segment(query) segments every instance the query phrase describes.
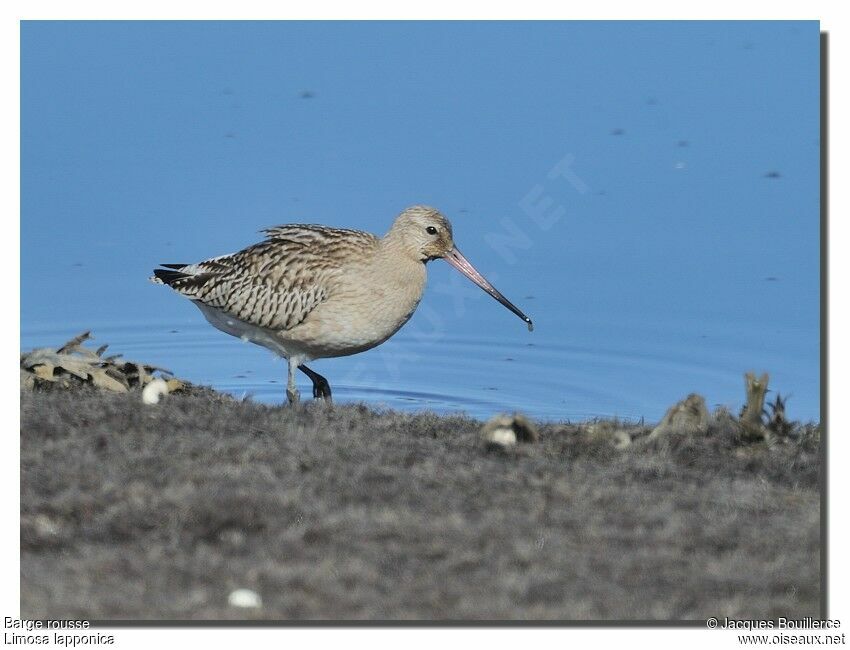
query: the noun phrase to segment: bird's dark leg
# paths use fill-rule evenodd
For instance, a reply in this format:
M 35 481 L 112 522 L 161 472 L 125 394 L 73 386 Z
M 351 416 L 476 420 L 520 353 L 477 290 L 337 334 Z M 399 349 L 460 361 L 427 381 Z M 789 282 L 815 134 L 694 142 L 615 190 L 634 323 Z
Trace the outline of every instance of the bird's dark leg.
M 303 364 L 298 366 L 299 371 L 300 370 L 310 378 L 313 384 L 313 396 L 317 399 L 324 399 L 331 403 L 331 388 L 326 378 L 313 371 Z

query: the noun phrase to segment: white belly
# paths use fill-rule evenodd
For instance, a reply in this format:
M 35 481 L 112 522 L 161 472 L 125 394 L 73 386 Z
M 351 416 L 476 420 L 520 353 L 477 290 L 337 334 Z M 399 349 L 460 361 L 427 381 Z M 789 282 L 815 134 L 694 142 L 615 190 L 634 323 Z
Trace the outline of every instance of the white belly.
M 273 331 L 252 325 L 198 301 L 192 301 L 201 311 L 210 324 L 222 331 L 238 338 L 260 345 L 285 358 L 295 356 L 299 358 L 300 362 L 310 360 L 304 351 L 290 341 L 285 342 L 279 339 Z

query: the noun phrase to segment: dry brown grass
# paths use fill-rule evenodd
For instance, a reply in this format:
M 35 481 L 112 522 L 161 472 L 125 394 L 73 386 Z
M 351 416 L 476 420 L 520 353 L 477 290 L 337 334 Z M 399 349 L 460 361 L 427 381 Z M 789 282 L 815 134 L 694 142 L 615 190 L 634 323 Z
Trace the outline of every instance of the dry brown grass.
M 412 619 L 445 620 L 546 619 L 576 620 L 601 619 L 704 620 L 707 616 L 746 618 L 819 615 L 819 430 L 796 425 L 787 438 L 747 444 L 730 417 L 713 417 L 705 434 L 670 433 L 649 440 L 650 426 L 539 424 L 540 442 L 489 452 L 480 434 L 481 422 L 466 418 L 379 412 L 360 406 L 279 408 L 233 400 L 208 391 L 168 396 L 159 406 L 143 406 L 138 391 L 112 394 L 86 390 L 21 393 L 21 615 L 26 618 L 151 619 Z M 227 604 L 228 592 L 244 586 L 262 595 L 263 608 L 237 610 Z

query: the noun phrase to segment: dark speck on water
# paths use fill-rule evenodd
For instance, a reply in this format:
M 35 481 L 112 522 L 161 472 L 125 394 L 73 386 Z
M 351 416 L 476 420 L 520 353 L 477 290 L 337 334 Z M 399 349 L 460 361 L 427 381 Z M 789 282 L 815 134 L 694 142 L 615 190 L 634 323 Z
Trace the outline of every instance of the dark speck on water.
M 356 356 L 318 360 L 310 367 L 328 378 L 338 404 L 363 401 L 418 412 L 422 403 L 399 400 L 406 393 L 426 396 L 433 411 L 488 418 L 499 408 L 554 422 L 594 414 L 660 418 L 682 391 L 697 391 L 736 410 L 742 398 L 741 374 L 749 368 L 771 372 L 778 390 L 795 393 L 789 413 L 802 419 L 819 417 L 817 283 L 818 177 L 811 165 L 791 169 L 787 160 L 817 159 L 817 38 L 790 38 L 776 23 L 675 24 L 552 23 L 538 36 L 535 25 L 501 27 L 519 54 L 497 66 L 480 66 L 481 56 L 500 55 L 486 27 L 465 23 L 452 27 L 468 46 L 448 60 L 426 47 L 407 48 L 404 64 L 385 66 L 368 83 L 350 70 L 372 65 L 371 50 L 357 49 L 376 27 L 353 22 L 344 29 L 287 23 L 231 25 L 213 39 L 202 38 L 203 24 L 175 23 L 173 45 L 201 61 L 224 41 L 240 52 L 229 69 L 187 86 L 183 74 L 162 75 L 157 57 L 139 58 L 133 46 L 111 48 L 112 66 L 158 80 L 156 94 L 144 83 L 110 90 L 119 80 L 86 63 L 101 50 L 74 47 L 54 66 L 30 56 L 20 70 L 49 94 L 82 87 L 97 95 L 102 113 L 114 114 L 133 104 L 135 121 L 113 123 L 117 135 L 159 131 L 161 137 L 138 140 L 139 151 L 113 146 L 115 138 L 77 139 L 90 125 L 90 114 L 31 99 L 22 109 L 68 126 L 27 142 L 40 170 L 26 189 L 39 197 L 21 228 L 21 348 L 57 345 L 85 326 L 113 348 L 174 370 L 181 377 L 278 407 L 284 402 L 285 366 L 266 349 L 220 332 L 187 300 L 146 280 L 157 262 L 195 262 L 257 243 L 259 227 L 282 223 L 320 223 L 382 234 L 405 205 L 430 202 L 456 218 L 456 239 L 462 251 L 523 311 L 545 320 L 543 328 L 523 334 L 515 318 L 443 262 L 428 268 L 432 277 L 414 319 L 383 346 Z M 416 139 L 408 124 L 435 116 L 416 102 L 405 104 L 408 120 L 398 118 L 398 95 L 413 71 L 428 69 L 427 81 L 481 74 L 472 91 L 533 74 L 535 85 L 548 88 L 533 101 L 501 102 L 500 124 L 537 123 L 537 138 L 501 137 L 501 157 L 517 163 L 499 170 L 505 197 L 492 197 L 492 173 L 467 174 L 466 182 L 430 198 L 398 187 L 373 205 L 359 195 L 355 209 L 339 212 L 332 207 L 351 204 L 349 184 L 289 173 L 283 187 L 262 170 L 270 152 L 253 141 L 286 142 L 295 120 L 310 137 L 298 146 L 274 147 L 275 168 L 289 170 L 304 164 L 304 150 L 339 154 L 321 157 L 330 179 L 348 171 L 356 188 L 376 182 L 399 146 Z M 480 106 L 442 84 L 451 96 L 452 129 L 437 129 L 419 162 L 429 170 L 448 145 L 460 167 L 488 150 L 488 129 L 476 128 Z M 203 106 L 206 137 L 181 137 L 182 120 L 161 120 L 162 104 Z M 136 158 L 151 155 L 187 162 L 177 174 L 126 174 Z M 587 56 L 580 67 L 565 65 L 564 41 L 572 43 L 571 54 L 616 32 L 604 57 Z M 113 188 L 88 201 L 66 200 L 79 175 Z M 707 92 L 703 84 L 678 83 L 697 60 L 704 78 L 725 81 L 719 92 Z M 379 45 L 388 52 L 408 39 L 407 30 L 384 24 Z M 504 395 L 492 396 L 479 384 L 500 369 L 511 376 Z M 245 186 L 275 192 L 277 209 L 238 195 Z M 327 65 L 327 37 L 350 55 L 350 65 Z M 660 250 L 687 261 L 678 273 L 665 274 L 657 262 Z M 787 109 L 771 114 L 770 128 L 762 128 L 765 97 L 782 97 Z M 698 270 L 715 268 L 719 249 L 736 267 L 700 275 L 701 291 L 691 291 Z M 315 128 L 315 123 L 380 125 L 380 129 L 349 129 L 341 142 L 337 128 Z M 37 253 L 47 235 L 61 242 L 45 265 Z M 50 42 L 50 25 L 34 26 L 30 47 Z M 718 169 L 732 169 L 721 192 L 707 193 Z M 287 61 L 285 78 L 268 80 L 268 62 Z M 109 220 L 129 204 L 140 207 L 120 228 Z M 208 187 L 210 178 L 229 178 L 208 196 L 183 190 Z M 304 403 L 313 402 L 309 381 L 303 373 L 297 375 Z M 623 143 L 597 147 L 591 160 L 583 151 L 608 136 Z M 67 175 L 67 160 L 55 151 L 75 151 L 75 174 Z M 71 25 L 67 37 L 85 42 L 86 26 Z M 420 23 L 415 30 L 439 37 L 440 24 Z M 558 145 L 568 113 L 572 145 Z M 93 254 L 116 273 L 96 272 L 90 264 Z M 127 242 L 137 242 L 132 269 L 126 265 Z M 692 339 L 699 327 L 710 327 L 712 341 Z M 777 281 L 760 274 L 773 266 L 783 270 Z M 757 39 L 759 52 L 742 53 L 742 44 Z M 564 256 L 564 242 L 580 242 L 574 254 Z M 691 215 L 668 229 L 671 213 Z M 817 35 L 816 23 L 799 22 L 801 30 Z M 770 74 L 794 61 L 792 75 Z M 498 355 L 514 358 L 510 368 L 497 365 Z M 664 295 L 675 295 L 675 309 L 665 309 Z M 765 327 L 781 328 L 782 336 L 765 336 Z M 239 161 L 207 151 L 217 153 L 240 151 Z M 517 222 L 502 226 L 500 210 Z M 152 177 L 161 185 L 148 197 Z M 701 197 L 690 211 L 686 197 Z M 776 219 L 776 208 L 795 218 Z M 590 110 L 567 110 L 576 101 Z M 171 196 L 187 196 L 177 207 Z M 69 298 L 57 309 L 56 296 Z

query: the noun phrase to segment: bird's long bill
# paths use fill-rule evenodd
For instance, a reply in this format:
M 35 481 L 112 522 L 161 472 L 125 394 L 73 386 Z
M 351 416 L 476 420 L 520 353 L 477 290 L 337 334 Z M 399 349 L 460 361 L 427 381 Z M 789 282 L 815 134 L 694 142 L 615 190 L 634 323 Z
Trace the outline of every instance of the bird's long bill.
M 480 274 L 460 252 L 455 246 L 452 249 L 444 258 L 447 262 L 475 283 L 504 306 L 518 316 L 527 323 L 529 331 L 533 330 L 533 321 L 514 305 Z

